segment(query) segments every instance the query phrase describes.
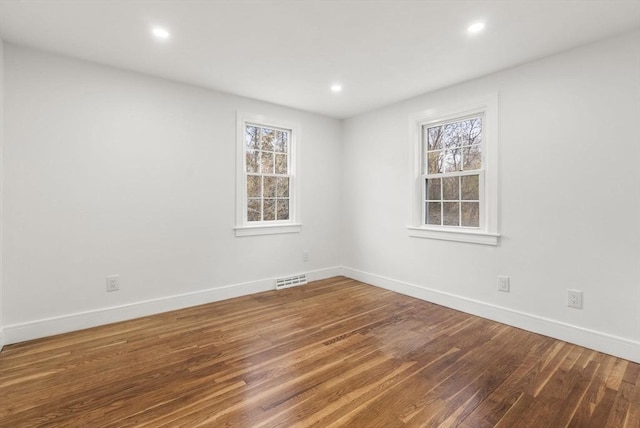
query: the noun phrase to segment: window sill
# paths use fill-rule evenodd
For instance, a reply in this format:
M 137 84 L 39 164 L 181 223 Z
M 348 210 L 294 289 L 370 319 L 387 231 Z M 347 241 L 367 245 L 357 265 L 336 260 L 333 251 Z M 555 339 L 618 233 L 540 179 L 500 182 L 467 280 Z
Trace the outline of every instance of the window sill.
M 235 236 L 239 237 L 244 236 L 267 235 L 277 234 L 294 233 L 299 233 L 301 230 L 302 224 L 279 224 L 275 225 L 268 225 L 248 226 L 234 227 Z
M 475 230 L 455 229 L 441 229 L 421 227 L 407 227 L 409 236 L 414 237 L 432 239 L 480 244 L 497 246 L 500 235 L 498 234 Z

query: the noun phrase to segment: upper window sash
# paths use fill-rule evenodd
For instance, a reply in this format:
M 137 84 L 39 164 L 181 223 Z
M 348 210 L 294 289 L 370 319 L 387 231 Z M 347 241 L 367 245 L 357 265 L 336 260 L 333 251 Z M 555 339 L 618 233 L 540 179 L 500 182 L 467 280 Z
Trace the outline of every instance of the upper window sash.
M 474 115 L 466 117 L 461 117 L 453 120 L 443 121 L 422 125 L 422 131 L 421 135 L 422 141 L 422 173 L 427 174 L 440 174 L 450 172 L 477 170 L 482 168 L 483 162 L 482 138 L 483 134 L 484 115 Z M 453 124 L 459 125 L 452 129 Z

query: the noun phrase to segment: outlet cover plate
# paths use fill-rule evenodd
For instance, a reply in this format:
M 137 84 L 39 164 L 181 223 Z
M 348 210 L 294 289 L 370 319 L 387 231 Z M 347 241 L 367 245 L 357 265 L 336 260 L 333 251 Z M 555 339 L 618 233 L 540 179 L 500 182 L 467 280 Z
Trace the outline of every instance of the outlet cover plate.
M 583 292 L 580 290 L 576 290 L 568 289 L 568 306 L 574 308 L 578 309 L 582 309 L 583 307 Z
M 111 292 L 118 291 L 119 289 L 119 275 L 108 275 L 106 278 L 106 290 L 107 292 Z
M 500 275 L 499 277 L 498 275 L 498 291 L 505 292 L 510 292 L 510 279 L 508 276 L 504 276 Z

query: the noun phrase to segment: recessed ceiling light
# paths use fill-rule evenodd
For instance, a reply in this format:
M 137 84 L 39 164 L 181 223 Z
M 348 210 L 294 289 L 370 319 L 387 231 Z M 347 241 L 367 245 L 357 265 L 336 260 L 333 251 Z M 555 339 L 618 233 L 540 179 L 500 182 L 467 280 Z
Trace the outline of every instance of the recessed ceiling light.
M 152 33 L 157 39 L 164 40 L 168 39 L 170 37 L 170 33 L 165 29 L 160 27 L 155 27 L 152 29 Z
M 332 92 L 337 93 L 342 91 L 342 86 L 339 84 L 333 84 L 330 88 Z
M 472 24 L 467 28 L 467 32 L 470 34 L 476 34 L 482 31 L 485 27 L 485 23 L 483 22 L 477 22 Z

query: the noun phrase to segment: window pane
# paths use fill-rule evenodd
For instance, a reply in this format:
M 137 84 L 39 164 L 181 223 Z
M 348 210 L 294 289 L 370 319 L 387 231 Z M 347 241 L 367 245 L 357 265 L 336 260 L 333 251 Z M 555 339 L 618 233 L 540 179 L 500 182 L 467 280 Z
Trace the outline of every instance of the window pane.
M 428 200 L 441 200 L 441 181 L 443 180 L 439 179 L 427 179 L 426 198 Z
M 262 205 L 260 199 L 249 199 L 247 203 L 247 221 L 261 221 L 261 211 Z
M 273 153 L 261 152 L 261 168 L 262 166 L 261 172 L 264 174 L 272 174 L 274 170 L 274 162 Z
M 289 199 L 277 199 L 277 219 L 280 220 L 288 220 L 289 218 Z
M 275 220 L 275 205 L 276 207 L 275 199 L 264 199 L 264 207 L 263 220 L 267 221 L 271 220 Z
M 289 197 L 289 177 L 278 177 L 276 178 L 277 188 L 277 196 L 280 197 Z
M 462 170 L 462 150 L 457 148 L 452 150 L 445 150 L 443 156 L 442 163 L 441 172 L 454 172 Z
M 462 226 L 471 227 L 479 227 L 479 202 L 462 202 Z
M 261 197 L 261 176 L 249 175 L 247 177 L 247 195 L 249 198 L 256 197 Z
M 284 131 L 276 131 L 274 144 L 274 148 L 276 152 L 282 152 L 284 153 L 288 152 L 288 132 Z
M 259 147 L 258 142 L 259 144 L 259 128 L 254 126 L 246 126 L 245 133 L 245 145 L 246 149 L 253 150 L 257 150 Z
M 278 174 L 288 174 L 287 156 L 288 155 L 284 154 L 277 153 L 275 156 L 275 173 Z
M 427 155 L 427 174 L 431 174 L 444 172 L 442 170 L 442 166 L 444 159 L 444 151 L 437 151 L 435 152 L 429 152 Z
M 454 148 L 463 146 L 461 135 L 461 122 L 456 122 L 445 125 L 443 130 L 444 134 L 443 138 L 444 140 L 444 146 L 447 148 Z
M 274 149 L 274 145 L 275 135 L 276 131 L 272 129 L 266 128 L 262 128 L 262 144 L 261 149 L 265 151 L 273 151 Z
M 481 118 L 477 117 L 444 125 L 442 140 L 443 140 L 443 148 L 458 148 L 473 144 L 479 144 L 481 141 L 481 137 L 482 127 Z
M 426 205 L 427 210 L 426 217 L 426 224 L 435 225 L 441 225 L 441 202 L 427 202 Z
M 479 117 L 473 118 L 466 121 L 466 134 L 465 141 L 464 145 L 481 144 L 482 140 L 482 119 Z
M 268 198 L 277 196 L 276 195 L 276 178 L 274 177 L 263 177 L 264 186 L 263 191 L 263 197 Z
M 466 176 L 461 176 L 461 199 L 466 200 L 479 200 L 479 175 L 470 175 Z
M 482 162 L 481 145 L 474 145 L 467 147 L 463 148 L 464 162 L 464 170 L 469 170 L 480 169 L 482 166 Z
M 427 137 L 427 150 L 431 151 L 432 150 L 439 150 L 443 148 L 442 146 L 443 126 L 437 126 L 435 127 L 431 127 L 426 129 Z
M 459 202 L 443 202 L 443 224 L 451 226 L 459 226 L 460 204 Z
M 459 200 L 459 177 L 448 177 L 443 179 L 443 200 Z
M 259 172 L 259 167 L 258 162 L 259 156 L 259 152 L 255 151 L 248 151 L 245 153 L 246 161 L 246 172 Z

